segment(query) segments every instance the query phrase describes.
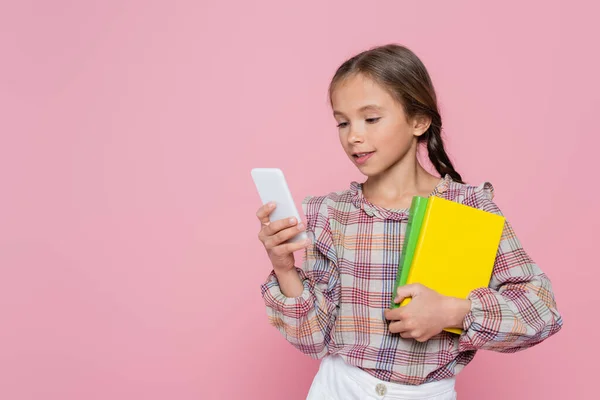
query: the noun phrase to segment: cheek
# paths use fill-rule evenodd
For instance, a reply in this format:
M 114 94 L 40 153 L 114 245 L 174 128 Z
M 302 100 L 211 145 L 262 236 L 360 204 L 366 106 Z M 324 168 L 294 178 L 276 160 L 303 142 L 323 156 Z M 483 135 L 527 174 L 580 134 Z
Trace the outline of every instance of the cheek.
M 395 152 L 402 149 L 410 147 L 413 137 L 410 133 L 406 131 L 405 127 L 395 125 L 393 126 L 381 126 L 375 131 L 371 137 L 377 141 L 377 145 L 383 150 Z
M 347 135 L 342 132 L 342 130 L 339 130 L 338 135 L 339 140 L 343 147 L 346 147 L 347 145 Z
M 340 130 L 339 134 L 338 132 L 338 137 L 341 145 L 345 152 L 349 151 L 350 145 L 348 142 L 348 135 L 344 130 Z

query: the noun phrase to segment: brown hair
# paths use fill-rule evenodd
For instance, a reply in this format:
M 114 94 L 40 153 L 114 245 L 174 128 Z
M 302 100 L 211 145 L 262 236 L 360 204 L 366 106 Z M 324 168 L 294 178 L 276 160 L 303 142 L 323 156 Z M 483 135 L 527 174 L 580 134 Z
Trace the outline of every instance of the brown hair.
M 329 89 L 329 98 L 338 83 L 350 76 L 358 74 L 363 74 L 387 89 L 402 106 L 407 117 L 410 120 L 417 116 L 425 116 L 431 118 L 431 124 L 427 131 L 418 138 L 419 143 L 426 142 L 429 158 L 436 170 L 442 177 L 448 174 L 457 182 L 464 183 L 461 176 L 454 168 L 445 150 L 441 134 L 442 122 L 438 108 L 435 90 L 429 75 L 424 65 L 418 57 L 406 47 L 394 44 L 389 44 L 364 51 L 347 60 L 339 67 L 331 81 Z

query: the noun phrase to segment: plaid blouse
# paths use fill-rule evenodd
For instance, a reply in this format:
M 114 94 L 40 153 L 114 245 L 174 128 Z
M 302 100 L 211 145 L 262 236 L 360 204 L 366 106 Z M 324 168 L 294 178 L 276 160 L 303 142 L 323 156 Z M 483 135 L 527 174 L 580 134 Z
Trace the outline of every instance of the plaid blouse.
M 435 381 L 454 376 L 472 360 L 477 350 L 484 349 L 507 353 L 522 350 L 538 344 L 561 329 L 562 319 L 556 307 L 551 282 L 523 249 L 509 222 L 505 224 L 489 287 L 474 290 L 469 296 L 472 306 L 464 321 L 463 334 L 457 335 L 444 331 L 425 342 L 402 338 L 399 334 L 389 332 L 384 310 L 389 307 L 408 220 L 408 209 L 396 210 L 386 209 L 370 203 L 363 195 L 361 183 L 352 182 L 349 190 L 331 193 L 327 196 L 307 197 L 302 203 L 307 220 L 307 230 L 314 234 L 313 244 L 306 250 L 302 269 L 296 268 L 305 287 L 300 297 L 290 298 L 283 295 L 273 271 L 261 288 L 270 323 L 275 326 L 292 345 L 313 358 L 321 358 L 330 354 L 338 354 L 348 363 L 360 368 L 381 380 L 413 385 Z M 456 183 L 447 174 L 430 194 L 497 214 L 502 213 L 492 200 L 494 190 L 489 181 L 477 186 Z

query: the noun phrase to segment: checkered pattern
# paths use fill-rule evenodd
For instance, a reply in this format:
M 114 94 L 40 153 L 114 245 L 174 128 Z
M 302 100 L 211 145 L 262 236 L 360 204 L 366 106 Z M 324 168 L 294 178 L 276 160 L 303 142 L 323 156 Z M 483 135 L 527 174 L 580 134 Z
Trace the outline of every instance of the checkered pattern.
M 389 332 L 383 311 L 389 306 L 408 219 L 408 210 L 388 210 L 372 204 L 363 196 L 362 184 L 353 181 L 349 190 L 318 197 L 307 197 L 302 204 L 307 219 L 307 229 L 315 234 L 314 245 L 307 249 L 302 269 L 297 269 L 305 288 L 298 298 L 289 298 L 281 293 L 275 274 L 271 273 L 261 288 L 270 323 L 276 327 L 292 345 L 314 358 L 321 358 L 329 354 L 339 354 L 350 364 L 358 366 L 379 379 L 407 384 L 420 384 L 454 376 L 472 360 L 477 350 L 485 349 L 503 352 L 515 352 L 535 345 L 560 330 L 563 321 L 556 308 L 550 281 L 523 249 L 509 222 L 505 226 L 489 287 L 477 289 L 471 293 L 472 307 L 464 322 L 464 332 L 461 336 L 444 332 L 422 343 Z M 498 214 L 502 213 L 492 200 L 494 191 L 490 182 L 475 186 L 456 183 L 447 174 L 430 194 Z

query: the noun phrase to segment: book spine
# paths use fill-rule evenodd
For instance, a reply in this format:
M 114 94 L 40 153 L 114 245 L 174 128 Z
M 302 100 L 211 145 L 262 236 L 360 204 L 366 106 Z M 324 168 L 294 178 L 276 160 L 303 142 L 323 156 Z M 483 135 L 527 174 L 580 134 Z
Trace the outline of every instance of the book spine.
M 405 257 L 401 274 L 400 285 L 405 285 L 411 268 L 415 248 L 419 238 L 423 219 L 428 202 L 428 198 L 416 196 L 416 205 L 411 222 L 410 231 L 407 237 L 407 247 L 405 253 Z
M 398 288 L 403 285 L 402 281 L 405 274 L 405 262 L 408 244 L 412 225 L 418 204 L 418 199 L 415 195 L 412 200 L 408 218 L 406 231 L 402 247 L 398 268 L 397 274 L 392 294 L 390 309 L 399 308 L 399 304 L 394 302 Z
M 428 221 L 431 213 L 432 207 L 435 201 L 436 197 L 432 197 L 428 199 L 426 207 L 423 218 L 421 222 L 418 238 L 413 253 L 411 265 L 414 265 L 415 261 L 418 260 L 421 250 L 423 242 L 423 237 L 427 229 Z M 410 267 L 405 283 L 407 284 L 414 283 L 411 279 L 413 269 Z M 410 302 L 410 298 L 405 298 L 400 304 L 400 306 L 404 306 Z

